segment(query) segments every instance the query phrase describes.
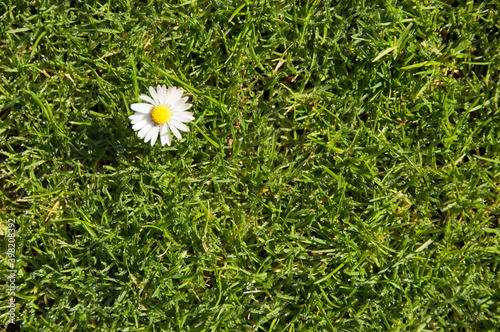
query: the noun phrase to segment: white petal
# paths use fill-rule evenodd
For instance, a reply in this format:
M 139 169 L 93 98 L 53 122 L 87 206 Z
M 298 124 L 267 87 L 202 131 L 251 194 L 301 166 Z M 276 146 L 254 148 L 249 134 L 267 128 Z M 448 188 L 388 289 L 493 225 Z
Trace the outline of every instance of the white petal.
M 183 90 L 179 88 L 175 88 L 175 89 L 172 96 L 173 99 L 176 100 L 182 99 L 183 91 Z
M 153 108 L 153 105 L 144 103 L 135 103 L 130 105 L 130 108 L 135 111 L 141 113 L 150 113 Z
M 193 117 L 189 117 L 180 115 L 172 115 L 172 120 L 175 120 L 179 122 L 187 123 L 193 121 L 194 119 Z
M 147 135 L 146 134 L 145 142 L 148 142 L 150 139 L 151 141 L 151 146 L 153 146 L 156 141 L 158 137 L 159 127 L 157 126 L 153 126 L 153 128 L 149 131 Z
M 194 105 L 186 103 L 184 104 L 183 104 L 177 108 L 175 109 L 178 111 L 184 111 L 189 109 Z
M 160 127 L 160 135 L 162 135 L 162 136 L 167 134 L 169 132 L 169 128 L 167 124 L 166 123 L 164 124 Z
M 179 121 L 177 121 L 173 119 L 172 118 L 169 122 L 169 124 L 171 124 L 175 126 L 178 129 L 185 132 L 189 132 L 189 128 L 183 123 Z
M 176 111 L 183 111 L 188 109 L 193 106 L 191 105 L 193 104 L 186 103 L 184 102 L 183 98 L 182 98 L 178 100 L 171 105 L 171 108 Z
M 166 100 L 168 100 L 168 102 L 171 98 L 171 96 L 173 92 L 175 87 L 170 87 L 167 89 L 166 96 Z
M 144 120 L 149 121 L 150 116 L 149 115 L 137 114 L 137 115 L 129 117 L 131 120 L 131 124 L 134 125 Z
M 172 106 L 174 108 L 179 107 L 185 103 L 189 97 L 184 97 L 180 99 L 175 102 L 174 103 Z
M 152 127 L 151 127 L 149 131 L 146 134 L 144 138 L 144 142 L 146 143 L 150 141 L 152 137 L 151 135 L 154 130 L 154 126 Z
M 165 146 L 163 145 L 168 144 L 169 147 L 171 144 L 171 136 L 170 134 L 166 134 L 164 135 L 160 135 L 160 138 L 162 146 Z
M 182 90 L 175 87 L 171 87 L 167 92 L 166 104 L 171 107 L 176 104 L 178 100 L 182 98 L 183 91 Z
M 148 116 L 148 115 L 140 113 L 134 113 L 134 114 L 129 116 L 128 118 L 131 120 L 139 120 L 144 118 Z
M 143 139 L 149 131 L 153 126 L 151 123 L 147 123 L 137 134 L 139 138 Z
M 179 112 L 176 114 L 180 114 L 184 116 L 191 117 L 194 121 L 194 117 L 192 112 L 182 111 L 183 112 Z
M 130 121 L 131 119 L 131 124 L 133 125 L 140 122 L 141 121 L 146 120 L 149 115 L 139 113 L 135 113 L 134 115 L 129 116 Z
M 180 133 L 174 125 L 172 125 L 169 121 L 168 123 L 169 127 L 173 134 L 180 140 L 182 139 L 182 137 Z
M 149 103 L 154 106 L 157 106 L 152 98 L 144 94 L 142 94 L 138 97 L 141 99 Z
M 133 124 L 132 128 L 135 132 L 136 131 L 140 130 L 145 126 L 150 122 L 147 120 L 143 120 L 139 122 L 138 122 L 134 124 Z
M 160 105 L 160 104 L 157 93 L 154 88 L 150 86 L 149 89 L 149 91 L 155 103 L 155 106 Z
M 172 118 L 178 120 L 176 121 L 189 122 L 195 120 L 195 119 L 192 113 L 190 112 L 176 112 L 172 114 Z
M 166 105 L 167 90 L 166 85 L 163 85 L 161 90 L 162 90 L 162 94 L 160 102 L 163 104 L 161 105 Z
M 161 85 L 157 85 L 156 92 L 157 90 L 157 96 L 159 104 L 162 105 L 164 104 L 164 98 L 163 89 Z

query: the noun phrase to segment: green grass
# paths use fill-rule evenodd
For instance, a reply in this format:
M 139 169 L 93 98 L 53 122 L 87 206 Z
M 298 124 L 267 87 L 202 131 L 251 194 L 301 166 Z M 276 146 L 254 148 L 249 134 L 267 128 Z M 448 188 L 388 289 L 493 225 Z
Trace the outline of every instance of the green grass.
M 10 1 L 1 6 L 0 43 L 0 205 L 2 259 L 7 256 L 7 221 L 16 221 L 17 323 L 26 331 L 492 331 L 500 326 L 499 254 L 500 184 L 500 6 L 494 1 L 310 1 L 153 1 Z M 181 142 L 175 138 L 171 147 L 145 144 L 129 126 L 130 105 L 156 83 L 182 87 L 191 98 L 196 119 Z M 8 324 L 8 296 L 1 293 L 0 323 Z M 2 260 L 2 283 L 7 279 L 7 261 Z

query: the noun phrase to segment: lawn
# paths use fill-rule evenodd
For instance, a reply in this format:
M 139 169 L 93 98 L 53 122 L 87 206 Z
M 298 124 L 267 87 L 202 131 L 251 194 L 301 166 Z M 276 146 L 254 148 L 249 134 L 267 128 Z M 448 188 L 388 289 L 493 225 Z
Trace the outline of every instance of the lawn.
M 0 292 L 0 326 L 7 331 L 296 331 L 495 331 L 500 324 L 500 5 L 495 1 L 385 1 L 309 0 L 293 1 L 201 0 L 183 1 L 100 0 L 32 1 L 11 0 L 0 5 L 0 225 L 1 279 L 6 292 Z M 174 138 L 171 145 L 149 144 L 138 138 L 128 118 L 133 112 L 130 106 L 157 84 L 183 88 L 195 118 L 181 140 Z

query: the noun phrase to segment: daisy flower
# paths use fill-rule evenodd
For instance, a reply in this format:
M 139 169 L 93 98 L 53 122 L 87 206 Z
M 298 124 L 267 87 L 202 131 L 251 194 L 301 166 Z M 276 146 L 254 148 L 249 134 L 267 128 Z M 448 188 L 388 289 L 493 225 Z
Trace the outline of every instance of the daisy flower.
M 192 104 L 186 103 L 189 97 L 182 97 L 183 91 L 176 87 L 170 87 L 167 89 L 165 85 L 162 86 L 158 85 L 156 90 L 152 87 L 148 87 L 151 97 L 142 94 L 138 97 L 148 103 L 134 103 L 129 106 L 135 113 L 129 117 L 134 131 L 138 131 L 137 135 L 146 142 L 150 141 L 152 147 L 154 145 L 159 135 L 162 146 L 166 144 L 171 145 L 172 138 L 170 132 L 180 140 L 182 137 L 179 131 L 189 132 L 189 128 L 184 123 L 190 122 L 195 119 L 192 112 L 185 111 L 191 108 Z

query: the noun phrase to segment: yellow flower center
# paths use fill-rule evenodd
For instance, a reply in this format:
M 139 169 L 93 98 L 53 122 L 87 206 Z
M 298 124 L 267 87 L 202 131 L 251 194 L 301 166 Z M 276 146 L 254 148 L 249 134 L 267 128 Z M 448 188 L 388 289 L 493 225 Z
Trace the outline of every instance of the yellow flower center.
M 151 116 L 154 122 L 160 125 L 165 123 L 169 121 L 172 115 L 171 111 L 168 106 L 163 105 L 159 105 L 155 107 L 154 108 L 151 113 Z

